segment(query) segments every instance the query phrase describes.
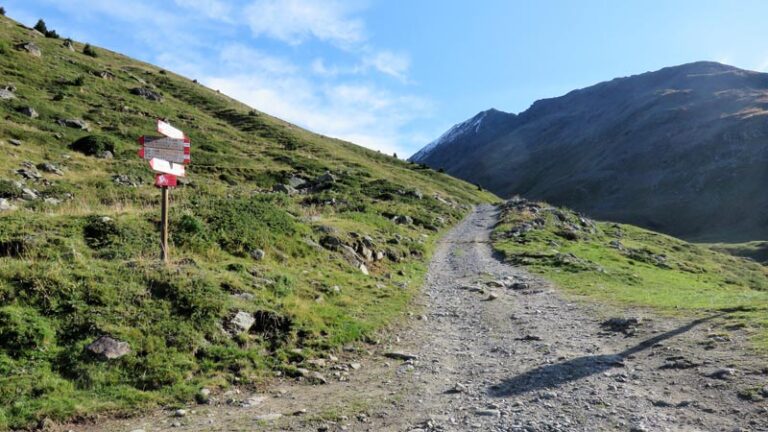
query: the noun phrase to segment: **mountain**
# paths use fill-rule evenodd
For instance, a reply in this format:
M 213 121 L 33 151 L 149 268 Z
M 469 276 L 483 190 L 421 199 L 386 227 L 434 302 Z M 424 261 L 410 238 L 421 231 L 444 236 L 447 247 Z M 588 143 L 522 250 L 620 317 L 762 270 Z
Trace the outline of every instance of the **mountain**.
M 768 239 L 768 195 L 764 192 L 768 174 L 768 75 L 712 62 L 697 62 L 613 80 L 570 92 L 564 96 L 536 101 L 528 110 L 516 115 L 490 109 L 458 125 L 414 155 L 411 160 L 446 172 L 485 187 L 504 198 L 517 194 L 573 208 L 597 218 L 635 224 L 687 239 L 701 241 L 737 242 Z
M 498 199 L 458 179 L 350 143 L 317 135 L 233 100 L 191 79 L 98 47 L 46 36 L 0 15 L 0 311 L 0 428 L 26 428 L 43 419 L 87 418 L 100 411 L 122 412 L 206 396 L 197 392 L 205 386 L 216 395 L 231 385 L 254 385 L 278 374 L 299 377 L 310 361 L 351 342 L 365 340 L 400 316 L 419 287 L 437 234 L 463 218 L 472 204 Z M 150 166 L 137 157 L 139 135 L 155 135 L 155 118 L 164 118 L 190 136 L 192 162 L 179 187 L 170 192 L 170 264 L 159 263 L 160 192 L 154 186 Z

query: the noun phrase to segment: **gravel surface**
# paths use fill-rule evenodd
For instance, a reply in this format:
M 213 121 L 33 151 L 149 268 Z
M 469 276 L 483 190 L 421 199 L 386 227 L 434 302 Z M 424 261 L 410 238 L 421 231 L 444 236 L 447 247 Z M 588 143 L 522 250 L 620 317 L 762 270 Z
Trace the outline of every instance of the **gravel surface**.
M 214 404 L 194 407 L 181 418 L 172 411 L 159 411 L 143 418 L 112 421 L 89 427 L 69 426 L 71 430 L 220 431 L 280 430 L 303 431 L 705 431 L 768 431 L 768 363 L 749 352 L 748 344 L 736 330 L 725 336 L 712 330 L 717 314 L 686 319 L 661 317 L 642 310 L 616 309 L 562 296 L 552 285 L 522 269 L 503 264 L 492 253 L 488 238 L 497 218 L 496 208 L 481 206 L 441 241 L 432 260 L 426 283 L 412 319 L 389 332 L 385 341 L 331 360 L 321 371 L 330 383 L 320 386 L 279 379 L 257 395 L 234 392 L 213 397 Z

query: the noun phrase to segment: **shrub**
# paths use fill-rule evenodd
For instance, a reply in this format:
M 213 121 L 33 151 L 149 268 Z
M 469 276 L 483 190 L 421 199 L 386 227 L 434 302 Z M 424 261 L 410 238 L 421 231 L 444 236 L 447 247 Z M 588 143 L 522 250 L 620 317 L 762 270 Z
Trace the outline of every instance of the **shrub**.
M 96 51 L 90 44 L 86 43 L 83 49 L 83 54 L 84 54 L 91 57 L 97 57 L 98 55 Z
M 41 33 L 45 35 L 48 31 L 46 24 L 43 19 L 39 19 L 38 21 L 33 28 Z
M 110 218 L 98 216 L 92 216 L 84 228 L 84 235 L 86 243 L 91 247 L 96 249 L 109 246 L 119 241 L 120 235 L 120 230 L 114 221 Z
M 5 11 L 4 7 L 0 7 L 0 15 L 5 16 L 6 14 L 6 9 Z
M 38 314 L 35 309 L 16 306 L 5 306 L 0 309 L 0 347 L 7 349 L 12 356 L 20 356 L 24 350 L 39 350 L 44 348 L 50 344 L 54 337 L 54 332 L 46 320 Z
M 94 156 L 99 155 L 105 151 L 115 152 L 115 143 L 112 137 L 104 135 L 89 135 L 79 139 L 71 144 L 70 148 L 75 151 L 88 155 Z

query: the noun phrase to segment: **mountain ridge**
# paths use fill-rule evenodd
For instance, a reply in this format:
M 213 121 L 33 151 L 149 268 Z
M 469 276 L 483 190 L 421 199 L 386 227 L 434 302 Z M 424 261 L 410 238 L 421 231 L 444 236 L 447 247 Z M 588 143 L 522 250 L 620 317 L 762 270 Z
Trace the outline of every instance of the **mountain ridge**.
M 695 62 L 603 82 L 556 97 L 536 101 L 525 111 L 512 115 L 495 131 L 488 131 L 482 136 L 467 131 L 409 159 L 436 168 L 487 188 L 500 196 L 522 195 L 574 208 L 596 217 L 635 224 L 689 239 L 728 241 L 741 241 L 768 238 L 768 230 L 759 214 L 768 207 L 768 200 L 759 197 L 755 205 L 748 205 L 766 175 L 754 160 L 766 160 L 768 153 L 760 143 L 768 131 L 765 117 L 768 98 L 768 75 L 713 62 Z M 748 220 L 734 218 L 730 212 L 718 208 L 717 202 L 747 210 Z M 740 186 L 730 175 L 733 169 L 743 171 Z M 695 198 L 701 191 L 707 191 L 712 197 Z

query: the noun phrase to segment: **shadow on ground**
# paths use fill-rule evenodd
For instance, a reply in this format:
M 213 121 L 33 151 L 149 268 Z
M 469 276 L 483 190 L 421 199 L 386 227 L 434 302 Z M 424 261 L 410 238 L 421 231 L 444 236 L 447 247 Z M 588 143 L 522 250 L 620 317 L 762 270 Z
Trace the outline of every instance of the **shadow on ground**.
M 555 364 L 544 365 L 503 381 L 490 387 L 488 394 L 495 397 L 509 397 L 547 388 L 555 388 L 563 384 L 588 377 L 622 365 L 625 358 L 639 352 L 647 349 L 662 341 L 677 336 L 690 330 L 696 326 L 725 314 L 725 312 L 695 320 L 676 329 L 658 335 L 643 341 L 617 354 L 586 356 L 580 357 Z

